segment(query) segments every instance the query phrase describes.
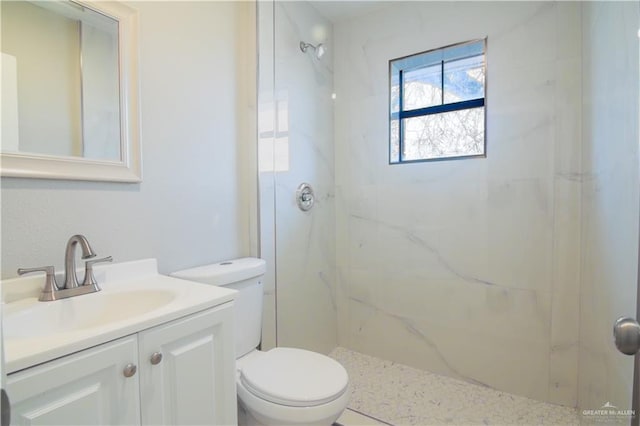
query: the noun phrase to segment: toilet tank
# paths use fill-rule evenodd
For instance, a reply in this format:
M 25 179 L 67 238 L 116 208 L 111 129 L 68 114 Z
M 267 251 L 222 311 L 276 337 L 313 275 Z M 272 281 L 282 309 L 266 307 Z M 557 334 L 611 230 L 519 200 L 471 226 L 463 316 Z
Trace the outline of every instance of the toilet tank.
M 234 300 L 235 324 L 236 358 L 239 358 L 257 347 L 261 341 L 263 294 L 263 276 L 266 270 L 266 263 L 263 259 L 246 257 L 173 272 L 170 276 L 211 285 L 227 287 L 239 291 Z

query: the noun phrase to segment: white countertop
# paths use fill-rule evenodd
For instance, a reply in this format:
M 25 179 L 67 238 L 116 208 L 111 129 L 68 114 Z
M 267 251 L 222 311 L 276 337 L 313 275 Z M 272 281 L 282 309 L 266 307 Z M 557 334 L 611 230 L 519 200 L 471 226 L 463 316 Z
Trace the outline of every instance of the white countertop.
M 122 337 L 216 306 L 230 302 L 234 299 L 236 291 L 160 275 L 157 271 L 157 263 L 154 258 L 138 261 L 96 266 L 94 275 L 103 291 L 50 302 L 38 302 L 37 297 L 44 283 L 43 275 L 16 278 L 2 281 L 4 341 L 6 373 L 10 373 Z

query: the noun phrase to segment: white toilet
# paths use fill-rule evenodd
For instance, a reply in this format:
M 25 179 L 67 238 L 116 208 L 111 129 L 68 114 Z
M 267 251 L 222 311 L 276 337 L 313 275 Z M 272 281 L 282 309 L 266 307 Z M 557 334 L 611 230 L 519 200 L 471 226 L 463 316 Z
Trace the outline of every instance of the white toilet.
M 266 261 L 255 258 L 242 258 L 175 272 L 171 276 L 217 286 L 225 286 L 239 291 L 234 302 L 235 308 L 236 368 L 237 373 L 238 419 L 240 425 L 331 425 L 346 408 L 349 397 L 349 382 L 346 370 L 336 361 L 324 355 L 306 350 L 290 348 L 277 348 L 264 352 L 257 349 L 261 339 L 263 293 L 262 277 L 266 270 Z

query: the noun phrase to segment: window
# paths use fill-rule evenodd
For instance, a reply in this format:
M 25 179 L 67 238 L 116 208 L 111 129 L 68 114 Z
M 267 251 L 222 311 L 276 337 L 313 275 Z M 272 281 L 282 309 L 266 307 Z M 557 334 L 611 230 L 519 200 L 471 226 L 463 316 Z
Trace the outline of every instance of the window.
M 390 164 L 399 163 L 463 157 L 485 156 L 485 40 L 475 40 L 390 61 Z

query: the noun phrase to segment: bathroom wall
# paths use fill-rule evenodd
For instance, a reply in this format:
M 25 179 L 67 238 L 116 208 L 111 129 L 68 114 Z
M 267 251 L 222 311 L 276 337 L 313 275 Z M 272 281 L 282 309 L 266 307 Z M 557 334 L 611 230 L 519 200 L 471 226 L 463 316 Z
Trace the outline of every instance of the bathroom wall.
M 335 141 L 339 344 L 372 355 L 533 398 L 573 406 L 577 397 L 580 241 L 581 43 L 581 5 L 573 2 L 395 2 L 382 9 L 334 24 L 335 68 Z M 487 36 L 487 158 L 394 165 L 388 165 L 388 60 L 406 55 Z
M 267 260 L 270 270 L 266 278 L 265 328 L 263 335 L 263 348 L 277 346 L 293 346 L 324 352 L 332 350 L 337 344 L 337 317 L 335 297 L 335 218 L 334 185 L 333 104 L 331 96 L 333 89 L 333 45 L 331 24 L 306 2 L 279 2 L 260 2 L 260 19 L 259 157 L 261 209 L 261 256 Z M 297 208 L 295 198 L 296 189 L 303 181 L 311 184 L 315 190 L 316 202 L 312 210 L 304 213 Z M 318 61 L 311 49 L 305 54 L 299 48 L 300 41 L 327 46 L 326 54 Z
M 75 233 L 85 233 L 98 255 L 113 255 L 115 262 L 151 257 L 159 258 L 160 271 L 164 273 L 217 260 L 255 253 L 255 239 L 250 238 L 250 230 L 256 227 L 251 198 L 254 190 L 255 161 L 251 159 L 251 146 L 255 140 L 251 130 L 255 128 L 255 82 L 255 4 L 248 2 L 127 2 L 139 11 L 140 36 L 139 53 L 140 64 L 141 136 L 143 155 L 143 181 L 139 184 L 123 184 L 2 178 L 2 277 L 16 276 L 16 268 L 54 264 L 59 271 L 63 266 L 64 248 L 68 238 Z
M 637 2 L 586 2 L 583 7 L 583 131 L 584 143 L 582 156 L 584 177 L 583 181 L 582 268 L 581 301 L 579 408 L 588 410 L 598 409 L 608 402 L 623 410 L 631 409 L 631 392 L 633 380 L 633 359 L 618 352 L 613 345 L 611 332 L 614 321 L 621 316 L 636 317 L 636 303 L 638 260 L 638 239 L 639 197 L 638 190 L 639 90 L 639 48 L 637 32 L 640 25 L 640 8 Z

